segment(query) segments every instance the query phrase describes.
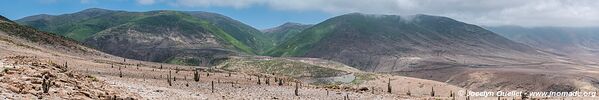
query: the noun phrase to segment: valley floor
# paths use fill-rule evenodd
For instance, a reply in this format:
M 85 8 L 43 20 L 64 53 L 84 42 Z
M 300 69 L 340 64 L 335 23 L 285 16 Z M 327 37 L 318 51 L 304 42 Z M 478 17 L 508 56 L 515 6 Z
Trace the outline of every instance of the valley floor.
M 194 66 L 182 66 L 130 60 L 125 61 L 121 58 L 108 55 L 67 55 L 58 52 L 40 51 L 34 49 L 11 46 L 0 42 L 0 65 L 2 70 L 9 69 L 0 76 L 0 99 L 107 99 L 116 98 L 125 99 L 129 98 L 140 99 L 196 100 L 201 99 L 221 99 L 225 100 L 238 99 L 300 99 L 341 100 L 345 98 L 369 100 L 378 99 L 388 100 L 407 99 L 425 100 L 430 99 L 438 99 L 451 100 L 450 93 L 466 90 L 459 87 L 440 82 L 401 76 L 393 76 L 378 74 L 374 79 L 366 81 L 360 84 L 320 85 L 301 83 L 298 90 L 298 96 L 295 96 L 295 85 L 294 78 L 280 86 L 273 81 L 275 77 L 269 76 L 269 85 L 263 76 L 259 85 L 255 74 L 217 70 L 200 72 L 200 82 L 192 81 Z M 53 80 L 59 85 L 52 85 L 49 93 L 41 93 L 40 74 L 46 70 L 56 75 Z M 474 100 L 497 100 L 497 97 L 468 97 Z M 172 86 L 168 85 L 166 78 L 169 72 L 175 77 Z M 392 93 L 387 93 L 387 81 L 391 80 Z M 455 100 L 466 100 L 465 96 L 455 94 Z M 60 66 L 68 62 L 65 73 Z M 431 91 L 434 91 L 435 96 L 431 98 Z M 505 97 L 506 99 L 519 97 Z M 548 98 L 552 99 L 562 99 L 560 98 Z

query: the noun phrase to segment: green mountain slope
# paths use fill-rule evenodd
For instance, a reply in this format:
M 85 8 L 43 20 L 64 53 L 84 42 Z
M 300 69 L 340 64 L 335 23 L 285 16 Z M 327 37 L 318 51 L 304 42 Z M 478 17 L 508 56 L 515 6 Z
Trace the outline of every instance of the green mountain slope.
M 0 16 L 0 21 L 11 22 L 13 22 L 9 19 L 4 17 L 5 16 Z
M 37 15 L 23 18 L 15 21 L 21 24 L 31 26 L 40 30 L 49 32 L 56 33 L 63 36 L 74 39 L 78 41 L 83 41 L 88 38 L 92 35 L 107 28 L 124 23 L 138 16 L 132 15 L 127 12 L 119 11 L 112 11 L 103 9 L 93 8 L 91 9 L 87 9 L 77 13 L 60 15 L 56 16 L 48 15 Z
M 28 44 L 20 42 L 14 38 L 26 40 L 36 44 L 37 45 L 42 47 L 46 47 L 45 49 L 51 50 L 55 50 L 60 52 L 81 53 L 98 53 L 93 50 L 88 49 L 87 47 L 83 46 L 78 42 L 58 35 L 51 33 L 37 30 L 31 27 L 23 26 L 13 22 L 6 18 L 0 15 L 0 31 L 5 34 L 9 37 L 3 37 L 6 35 L 0 35 L 0 41 L 5 41 L 9 43 L 16 44 L 16 45 L 33 49 L 38 49 L 40 48 L 35 48 L 31 45 L 26 45 Z
M 279 43 L 287 40 L 304 30 L 312 26 L 313 25 L 305 25 L 298 23 L 293 23 L 289 22 L 282 25 L 269 29 L 263 30 L 263 33 L 275 40 L 275 42 Z
M 326 21 L 307 29 L 300 33 L 298 33 L 302 35 L 298 35 L 294 36 L 286 41 L 282 42 L 274 48 L 268 51 L 265 55 L 276 56 L 300 56 L 304 54 L 314 45 L 327 35 L 331 33 L 331 32 L 335 27 L 334 22 L 330 21 Z
M 205 18 L 189 15 L 191 13 L 175 11 L 160 11 L 138 12 L 114 11 L 94 8 L 75 13 L 54 16 L 52 15 L 40 15 L 28 17 L 18 20 L 19 23 L 59 34 L 85 43 L 85 44 L 111 54 L 134 59 L 162 62 L 171 62 L 171 60 L 200 59 L 211 58 L 215 56 L 208 53 L 223 52 L 224 55 L 241 53 L 250 54 L 259 54 L 262 48 L 271 48 L 267 44 L 273 45 L 269 38 L 264 37 L 261 32 L 247 33 L 254 28 L 248 27 L 235 27 L 223 28 L 222 26 L 238 26 L 243 23 L 226 23 L 230 21 L 219 22 L 221 26 L 217 26 L 216 21 L 229 20 L 233 19 L 226 19 L 212 20 L 212 18 Z M 214 13 L 205 13 L 209 15 Z
M 252 49 L 219 28 L 204 20 L 201 20 L 184 13 L 173 11 L 153 11 L 151 12 L 146 12 L 145 16 L 136 19 L 120 25 L 102 31 L 95 34 L 90 38 L 85 41 L 85 43 L 109 53 L 125 57 L 143 60 L 162 62 L 173 62 L 178 60 L 199 59 L 210 59 L 217 55 L 212 52 L 227 52 L 223 55 L 235 54 L 224 49 L 235 50 L 252 54 L 256 53 Z M 216 48 L 223 48 L 221 49 L 214 49 Z
M 17 20 L 19 23 L 37 28 L 41 30 L 52 32 L 83 42 L 90 38 L 99 32 L 113 27 L 154 15 L 152 12 L 135 12 L 117 11 L 95 8 L 90 8 L 77 13 L 52 16 L 54 15 L 39 15 L 27 17 Z M 262 52 L 264 48 L 270 48 L 274 45 L 271 39 L 265 36 L 259 31 L 247 25 L 222 15 L 213 13 L 203 12 L 182 12 L 182 13 L 191 15 L 197 18 L 196 20 L 202 20 L 218 28 L 231 36 L 243 45 L 250 47 L 251 50 L 241 50 L 251 54 Z M 235 44 L 233 40 L 229 42 Z M 239 48 L 244 48 L 238 45 Z M 145 21 L 151 21 L 150 19 Z
M 477 64 L 493 64 L 518 63 L 542 61 L 541 58 L 536 56 L 538 53 L 534 48 L 509 40 L 475 25 L 468 24 L 444 17 L 421 15 L 408 16 L 386 15 L 372 15 L 353 13 L 332 18 L 302 31 L 302 32 L 267 52 L 266 55 L 277 56 L 293 56 L 323 58 L 344 63 L 362 70 L 375 71 L 395 71 L 412 69 L 405 66 L 430 66 L 430 64 L 449 65 L 455 65 L 460 63 L 466 59 Z M 489 59 L 480 59 L 482 57 Z
M 211 23 L 221 29 L 225 32 L 230 34 L 235 38 L 245 44 L 255 49 L 257 53 L 261 53 L 268 49 L 273 47 L 274 46 L 274 42 L 271 38 L 266 36 L 260 31 L 250 26 L 238 21 L 228 17 L 220 14 L 207 12 L 197 11 L 188 11 L 184 13 L 186 13 L 203 20 L 205 20 Z

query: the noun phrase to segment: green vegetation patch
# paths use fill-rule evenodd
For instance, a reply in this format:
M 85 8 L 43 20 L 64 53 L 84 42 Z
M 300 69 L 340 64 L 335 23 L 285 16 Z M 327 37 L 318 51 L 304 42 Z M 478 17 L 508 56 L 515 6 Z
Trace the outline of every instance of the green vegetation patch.
M 376 79 L 376 75 L 371 73 L 356 73 L 354 74 L 356 77 L 357 78 L 350 83 L 354 84 L 360 84 L 367 81 Z
M 332 33 L 332 32 L 335 27 L 335 25 L 330 25 L 327 23 L 323 23 L 325 24 L 319 24 L 314 27 L 307 29 L 301 33 L 299 33 L 300 35 L 295 36 L 288 41 L 284 42 L 276 47 L 268 51 L 265 55 L 274 56 L 299 56 L 303 55 L 310 50 L 315 43 L 317 43 L 325 37 Z
M 96 82 L 100 81 L 95 77 L 91 75 L 86 75 L 86 77 L 95 82 Z
M 196 66 L 200 64 L 199 60 L 194 58 L 171 58 L 167 60 L 166 59 L 165 63 L 174 64 L 181 65 L 192 66 Z

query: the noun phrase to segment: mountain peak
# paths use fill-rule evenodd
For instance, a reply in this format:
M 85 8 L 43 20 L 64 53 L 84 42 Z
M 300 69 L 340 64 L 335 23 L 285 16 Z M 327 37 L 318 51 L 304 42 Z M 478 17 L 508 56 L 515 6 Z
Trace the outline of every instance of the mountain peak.
M 217 13 L 201 11 L 184 11 L 184 13 L 190 14 L 190 15 L 205 19 L 210 19 L 227 20 L 235 20 L 227 16 Z M 242 23 L 238 21 L 236 21 L 239 23 Z
M 303 24 L 294 22 L 287 22 L 283 24 L 276 27 L 262 30 L 265 33 L 277 33 L 273 31 L 286 31 L 287 29 L 291 29 L 298 28 L 303 30 L 304 29 L 312 25 Z
M 363 13 L 353 12 L 355 13 L 350 13 L 342 15 L 340 16 L 362 16 L 373 17 L 388 16 L 400 16 L 398 15 L 381 14 L 371 14 Z
M 374 14 L 356 13 L 347 13 L 349 14 L 345 14 L 337 17 L 342 17 L 355 16 L 353 17 L 359 16 L 369 18 L 400 18 L 404 20 L 422 19 L 424 18 L 429 19 L 448 19 L 453 20 L 453 19 L 446 17 L 442 16 L 438 16 L 422 14 L 406 15 L 402 15 L 384 14 Z
M 111 11 L 113 10 L 109 10 L 100 8 L 90 8 L 86 9 L 79 12 L 102 12 Z
M 86 9 L 76 13 L 73 14 L 78 15 L 83 15 L 85 16 L 79 16 L 81 17 L 83 17 L 86 16 L 85 17 L 95 16 L 111 13 L 116 11 L 104 9 L 98 8 L 88 8 L 90 9 Z
M 299 26 L 304 25 L 304 24 L 292 22 L 287 22 L 281 25 L 282 26 Z
M 282 42 L 294 36 L 304 30 L 312 26 L 313 25 L 309 25 L 298 23 L 291 22 L 287 22 L 279 26 L 273 28 L 262 30 L 263 33 L 271 37 L 277 42 Z

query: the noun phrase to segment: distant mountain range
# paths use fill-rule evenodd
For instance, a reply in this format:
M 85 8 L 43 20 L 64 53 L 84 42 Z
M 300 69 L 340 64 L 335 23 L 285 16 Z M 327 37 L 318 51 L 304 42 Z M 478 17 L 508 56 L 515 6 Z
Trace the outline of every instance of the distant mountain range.
M 488 29 L 512 40 L 526 44 L 542 50 L 548 51 L 556 54 L 573 58 L 580 58 L 577 60 L 584 60 L 588 62 L 599 63 L 599 43 L 599 27 L 582 27 L 578 28 L 568 27 L 537 27 L 531 28 L 515 26 L 499 26 L 495 27 L 485 27 Z

